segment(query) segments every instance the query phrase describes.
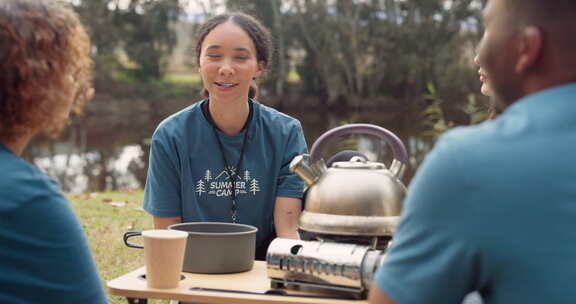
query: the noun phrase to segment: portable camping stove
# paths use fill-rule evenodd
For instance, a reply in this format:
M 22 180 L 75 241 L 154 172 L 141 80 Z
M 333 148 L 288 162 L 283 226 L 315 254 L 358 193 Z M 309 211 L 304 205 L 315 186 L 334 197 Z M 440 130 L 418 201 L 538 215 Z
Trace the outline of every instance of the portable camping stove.
M 384 257 L 384 251 L 369 246 L 347 243 L 341 243 L 326 241 L 305 241 L 277 238 L 270 245 L 267 256 L 267 268 L 268 276 L 271 280 L 271 288 L 290 288 L 297 289 L 303 286 L 324 289 L 336 290 L 350 294 L 353 298 L 360 299 L 366 298 L 369 289 L 372 283 L 375 271 L 382 264 Z

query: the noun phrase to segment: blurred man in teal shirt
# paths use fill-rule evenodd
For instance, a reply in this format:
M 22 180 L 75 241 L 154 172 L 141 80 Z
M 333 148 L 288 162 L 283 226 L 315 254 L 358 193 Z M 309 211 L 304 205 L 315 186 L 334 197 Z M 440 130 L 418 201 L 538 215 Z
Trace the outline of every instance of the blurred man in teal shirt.
M 479 59 L 498 109 L 504 111 L 497 118 L 479 125 L 454 129 L 443 136 L 421 167 L 410 187 L 401 221 L 383 266 L 378 271 L 369 299 L 371 303 L 460 303 L 467 293 L 478 290 L 486 303 L 576 303 L 576 232 L 576 166 L 571 164 L 576 151 L 576 29 L 576 0 L 490 0 L 484 12 L 486 30 L 478 50 Z

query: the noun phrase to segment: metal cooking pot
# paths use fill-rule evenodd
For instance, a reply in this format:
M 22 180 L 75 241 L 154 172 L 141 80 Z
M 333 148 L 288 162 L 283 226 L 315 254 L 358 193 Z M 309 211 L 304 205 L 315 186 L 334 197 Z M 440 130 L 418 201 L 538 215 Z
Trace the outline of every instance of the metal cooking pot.
M 331 130 L 325 133 L 313 144 L 310 155 L 300 155 L 294 158 L 290 165 L 290 170 L 302 178 L 309 187 L 307 192 L 305 209 L 300 217 L 299 224 L 300 229 L 320 234 L 335 235 L 391 236 L 395 230 L 403 204 L 406 189 L 400 180 L 404 166 L 407 161 L 407 152 L 401 140 L 393 133 L 381 127 L 369 124 L 349 124 Z M 328 141 L 340 136 L 352 134 L 366 134 L 378 136 L 389 144 L 393 152 L 394 159 L 389 169 L 382 163 L 367 161 L 359 157 L 354 157 L 348 161 L 334 163 L 331 168 L 326 168 L 324 162 L 320 157 L 322 150 Z
M 194 273 L 211 273 L 209 274 L 243 272 L 252 269 L 255 256 L 256 233 L 258 229 L 254 226 L 241 224 L 213 222 L 191 222 L 171 225 L 168 229 L 187 232 L 188 236 L 184 258 L 183 271 Z

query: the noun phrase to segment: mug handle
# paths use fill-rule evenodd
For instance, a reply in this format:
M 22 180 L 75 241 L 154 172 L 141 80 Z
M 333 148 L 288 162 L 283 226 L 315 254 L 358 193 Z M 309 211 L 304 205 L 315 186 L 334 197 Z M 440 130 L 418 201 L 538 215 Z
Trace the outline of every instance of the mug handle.
M 128 231 L 130 232 L 126 232 L 123 237 L 124 243 L 127 246 L 132 248 L 136 248 L 143 249 L 144 247 L 144 246 L 136 244 L 130 243 L 128 241 L 129 238 L 142 235 L 142 232 L 138 231 Z

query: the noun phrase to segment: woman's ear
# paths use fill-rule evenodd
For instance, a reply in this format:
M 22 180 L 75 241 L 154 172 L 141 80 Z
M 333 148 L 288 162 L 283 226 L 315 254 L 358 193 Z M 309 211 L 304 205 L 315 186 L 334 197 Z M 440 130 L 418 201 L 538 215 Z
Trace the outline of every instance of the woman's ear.
M 258 64 L 256 74 L 255 72 L 254 77 L 258 78 L 259 77 L 264 73 L 266 69 L 266 65 L 265 61 L 259 61 Z
M 516 64 L 515 69 L 516 73 L 522 74 L 534 66 L 534 65 L 542 54 L 543 41 L 543 37 L 542 30 L 535 26 L 529 26 L 524 28 L 520 34 L 519 54 L 519 58 Z

